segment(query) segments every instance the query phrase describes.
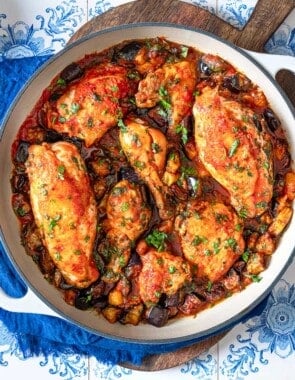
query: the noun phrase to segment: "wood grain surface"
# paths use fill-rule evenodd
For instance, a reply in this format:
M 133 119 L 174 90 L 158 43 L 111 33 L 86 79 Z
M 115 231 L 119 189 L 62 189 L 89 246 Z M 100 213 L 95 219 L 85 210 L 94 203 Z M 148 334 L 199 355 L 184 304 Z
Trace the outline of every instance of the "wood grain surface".
M 165 22 L 178 24 L 202 29 L 208 31 L 233 43 L 240 47 L 256 51 L 262 51 L 266 42 L 288 14 L 295 6 L 295 0 L 259 0 L 257 5 L 249 21 L 243 30 L 238 30 L 205 10 L 193 5 L 176 0 L 137 0 L 112 9 L 84 24 L 73 36 L 69 42 L 73 42 L 83 37 L 104 29 L 124 24 L 131 24 L 141 22 Z M 227 332 L 223 332 L 200 342 L 174 352 L 158 355 L 150 355 L 145 358 L 141 366 L 133 366 L 128 363 L 122 363 L 123 366 L 139 370 L 150 371 L 160 370 L 173 367 L 181 364 L 201 354 L 217 343 Z M 284 72 L 278 76 L 280 83 L 295 106 L 295 77 L 288 72 Z

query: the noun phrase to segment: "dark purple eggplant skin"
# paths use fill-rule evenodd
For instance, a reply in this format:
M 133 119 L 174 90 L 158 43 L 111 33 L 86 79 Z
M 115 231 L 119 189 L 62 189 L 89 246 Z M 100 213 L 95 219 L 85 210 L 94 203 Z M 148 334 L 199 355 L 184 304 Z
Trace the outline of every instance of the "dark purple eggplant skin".
M 15 159 L 17 163 L 25 163 L 28 157 L 29 153 L 28 154 L 28 149 L 30 145 L 28 142 L 22 141 L 21 141 L 17 149 L 16 156 L 15 154 Z
M 79 78 L 84 74 L 84 70 L 76 63 L 71 63 L 71 64 L 64 68 L 60 75 L 60 78 L 64 80 L 65 82 L 69 83 Z
M 127 44 L 114 54 L 117 59 L 123 59 L 127 61 L 133 61 L 135 58 L 137 54 L 142 47 L 143 46 L 142 43 L 135 41 L 133 41 Z
M 274 134 L 279 127 L 280 125 L 280 123 L 278 119 L 272 110 L 273 109 L 267 108 L 263 111 L 263 116 L 266 121 L 267 125 L 269 129 Z
M 152 326 L 160 327 L 164 326 L 167 322 L 169 315 L 169 311 L 165 308 L 157 306 L 153 306 L 150 310 L 148 314 L 147 320 L 149 324 L 154 325 Z
M 207 63 L 205 63 L 201 58 L 198 63 L 198 68 L 200 72 L 203 76 L 209 76 L 211 75 L 213 71 L 212 71 Z

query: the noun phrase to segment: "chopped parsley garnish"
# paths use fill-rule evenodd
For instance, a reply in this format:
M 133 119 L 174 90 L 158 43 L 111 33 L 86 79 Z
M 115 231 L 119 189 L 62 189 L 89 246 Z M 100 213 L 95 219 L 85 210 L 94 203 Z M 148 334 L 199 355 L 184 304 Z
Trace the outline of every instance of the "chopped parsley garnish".
M 122 254 L 119 258 L 119 265 L 122 269 L 126 264 L 126 260 L 124 256 Z
M 229 237 L 231 238 L 226 239 L 225 243 L 225 247 L 227 248 L 229 247 L 235 251 L 237 247 L 237 242 L 235 238 Z
M 57 175 L 59 179 L 63 179 L 62 180 L 64 179 L 65 167 L 64 165 L 59 165 L 57 168 L 58 175 Z
M 262 277 L 256 274 L 252 274 L 247 277 L 251 278 L 252 282 L 257 282 L 257 283 L 261 281 L 262 279 Z
M 167 89 L 164 89 L 166 88 L 162 86 L 159 88 L 159 92 L 158 92 L 160 97 L 159 102 L 160 106 L 166 111 L 170 110 L 171 106 L 169 95 Z
M 255 204 L 256 208 L 266 208 L 267 206 L 267 202 L 263 201 L 259 202 Z
M 160 298 L 161 296 L 161 291 L 157 290 L 158 291 L 154 291 L 156 292 L 154 293 L 156 298 Z
M 214 284 L 210 281 L 208 281 L 206 289 L 208 292 L 211 292 L 213 285 Z
M 225 214 L 219 213 L 215 213 L 215 220 L 219 223 L 223 223 L 221 222 L 226 221 L 228 220 L 228 216 Z
M 121 206 L 121 211 L 124 212 L 128 211 L 129 207 L 130 209 L 130 204 L 127 202 L 123 202 Z
M 235 139 L 232 144 L 228 152 L 228 157 L 231 157 L 229 158 L 233 157 L 233 156 L 236 152 L 239 145 L 240 145 L 240 141 L 239 139 Z
M 176 271 L 177 270 L 175 266 L 174 265 L 170 265 L 168 269 L 168 270 L 170 274 L 174 274 Z
M 116 92 L 119 90 L 118 86 L 116 85 L 112 85 L 111 87 L 111 91 Z
M 246 250 L 241 256 L 242 260 L 247 263 L 249 259 L 250 255 L 250 251 L 248 250 Z
M 23 217 L 25 215 L 26 215 L 27 212 L 26 211 L 23 207 L 18 207 L 16 210 L 17 215 Z
M 221 248 L 220 245 L 221 244 L 220 237 L 217 241 L 213 242 L 213 250 L 215 254 L 218 254 L 219 253 Z
M 202 236 L 196 235 L 192 241 L 192 244 L 195 246 L 200 245 L 200 244 L 208 241 L 208 239 L 207 238 Z
M 181 54 L 180 52 L 181 57 L 185 58 L 187 57 L 189 48 L 186 46 L 181 46 Z
M 145 169 L 145 163 L 138 160 L 137 159 L 134 163 L 134 166 L 139 169 L 142 170 L 144 167 Z
M 176 126 L 176 133 L 181 135 L 181 139 L 184 145 L 185 144 L 186 144 L 188 140 L 188 129 L 184 126 L 180 124 Z
M 71 104 L 71 111 L 74 115 L 75 114 L 80 110 L 80 106 L 79 104 L 74 102 L 74 103 Z
M 186 167 L 182 166 L 180 170 L 181 170 L 181 179 L 182 179 L 192 176 L 196 175 L 196 171 L 194 167 L 188 166 Z
M 162 150 L 159 144 L 153 142 L 151 145 L 153 153 L 160 153 Z
M 59 215 L 55 216 L 56 217 L 50 219 L 49 226 L 49 232 L 52 232 L 55 226 L 56 227 L 58 223 L 58 221 L 61 219 L 61 215 Z
M 66 85 L 66 81 L 64 79 L 60 78 L 59 78 L 56 83 L 59 85 L 63 86 Z
M 165 239 L 169 238 L 168 237 L 168 235 L 164 232 L 157 230 L 153 230 L 145 239 L 148 245 L 155 247 L 159 252 L 164 250 L 165 246 Z
M 136 71 L 132 71 L 128 73 L 127 76 L 129 79 L 133 79 L 140 80 L 140 74 Z
M 118 127 L 120 128 L 121 132 L 126 133 L 127 131 L 127 127 L 124 123 L 122 119 L 119 119 L 117 123 Z
M 118 196 L 122 194 L 126 191 L 126 187 L 122 186 L 117 186 L 113 188 L 112 191 L 112 195 Z
M 60 252 L 56 252 L 55 254 L 55 258 L 57 261 L 61 261 L 62 258 Z
M 238 212 L 239 217 L 243 218 L 247 218 L 248 214 L 248 210 L 244 207 L 242 207 Z

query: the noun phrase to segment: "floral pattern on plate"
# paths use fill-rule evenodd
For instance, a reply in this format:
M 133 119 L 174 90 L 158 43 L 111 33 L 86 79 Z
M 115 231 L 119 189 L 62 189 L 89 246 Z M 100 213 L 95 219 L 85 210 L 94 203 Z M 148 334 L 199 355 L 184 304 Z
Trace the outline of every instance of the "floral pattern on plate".
M 295 56 L 295 7 L 281 25 L 269 40 L 266 44 L 265 47 L 266 52 L 276 54 L 288 55 Z M 295 72 L 295 67 L 294 70 Z
M 265 49 L 268 53 L 295 56 L 295 28 L 285 23 L 283 23 L 281 27 L 274 34 L 266 44 Z
M 268 365 L 274 355 L 282 359 L 286 359 L 292 356 L 295 357 L 295 285 L 281 279 L 268 297 L 266 306 L 260 315 L 252 318 L 245 323 L 241 328 L 242 333 L 236 335 L 236 341 L 230 344 L 228 348 L 229 353 L 223 361 L 221 367 L 221 372 L 229 379 L 243 378 L 245 376 L 259 372 L 263 366 Z
M 14 23 L 10 23 L 7 14 L 0 14 L 0 61 L 7 59 L 11 59 L 28 57 L 49 55 L 55 53 L 65 46 L 68 40 L 81 25 L 82 21 L 86 21 L 83 7 L 79 7 L 79 1 L 75 0 L 64 0 L 54 7 L 44 7 L 44 11 L 36 15 L 34 23 L 29 23 L 24 20 L 20 20 Z

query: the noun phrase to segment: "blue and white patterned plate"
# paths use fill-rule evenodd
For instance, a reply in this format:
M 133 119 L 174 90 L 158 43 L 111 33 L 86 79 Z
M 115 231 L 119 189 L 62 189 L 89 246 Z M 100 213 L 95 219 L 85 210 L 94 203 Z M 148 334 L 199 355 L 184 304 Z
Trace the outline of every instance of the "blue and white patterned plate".
M 295 365 L 295 263 L 293 263 L 273 290 L 262 313 L 258 316 L 238 325 L 215 346 L 205 353 L 181 366 L 152 374 L 153 380 L 164 379 L 202 379 L 206 380 L 223 379 L 280 379 L 289 380 L 294 379 Z M 79 27 L 92 18 L 127 1 L 113 0 L 45 0 L 41 1 L 27 0 L 17 0 L 13 1 L 1 1 L 0 18 L 0 62 L 7 59 L 49 55 L 60 51 Z M 27 357 L 23 355 L 16 336 L 10 333 L 0 320 L 0 379 L 17 378 L 43 379 L 86 380 L 103 379 L 107 380 L 124 379 L 151 379 L 151 374 L 147 372 L 139 372 L 121 367 L 103 364 L 94 359 L 78 355 L 73 351 L 56 352 L 48 357 Z M 187 0 L 190 3 L 201 6 L 239 28 L 244 27 L 256 4 L 257 0 Z M 295 9 L 265 46 L 265 50 L 270 53 L 295 55 Z M 27 305 L 29 311 L 31 305 Z

